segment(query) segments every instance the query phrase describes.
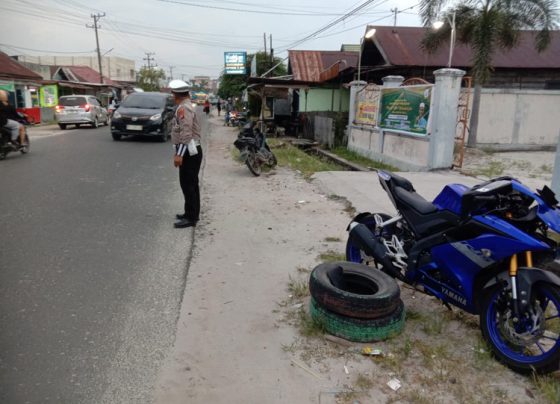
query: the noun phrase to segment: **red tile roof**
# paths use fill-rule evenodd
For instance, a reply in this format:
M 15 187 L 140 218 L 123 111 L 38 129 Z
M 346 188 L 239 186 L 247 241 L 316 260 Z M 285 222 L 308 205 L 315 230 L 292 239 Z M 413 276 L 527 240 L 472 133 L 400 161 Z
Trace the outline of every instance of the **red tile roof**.
M 324 51 L 289 50 L 289 64 L 294 80 L 313 82 L 320 82 L 325 81 L 337 76 L 339 72 L 350 67 L 356 67 L 358 63 L 358 52 Z
M 447 66 L 449 53 L 449 43 L 443 44 L 434 54 L 428 54 L 421 48 L 420 43 L 427 29 L 423 27 L 402 27 L 368 26 L 366 32 L 371 28 L 376 29 L 373 41 L 385 59 L 386 64 L 397 66 Z M 535 48 L 534 36 L 537 31 L 522 31 L 518 46 L 510 50 L 497 50 L 493 56 L 492 66 L 496 68 L 560 68 L 560 31 L 551 31 L 551 42 L 548 48 L 540 54 Z M 453 54 L 452 67 L 470 67 L 472 58 L 471 48 L 457 41 Z M 372 47 L 372 41 L 366 41 L 363 51 L 364 56 L 362 63 L 366 57 L 365 53 Z
M 22 80 L 26 80 L 41 81 L 43 77 L 22 65 L 12 58 L 5 53 L 0 51 L 0 78 L 17 80 L 18 79 Z

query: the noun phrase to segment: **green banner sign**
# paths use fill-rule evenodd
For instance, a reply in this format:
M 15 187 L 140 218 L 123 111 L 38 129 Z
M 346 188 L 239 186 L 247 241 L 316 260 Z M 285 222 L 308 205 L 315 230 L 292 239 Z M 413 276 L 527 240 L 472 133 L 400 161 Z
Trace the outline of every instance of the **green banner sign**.
M 10 92 L 15 92 L 15 89 L 14 82 L 2 81 L 0 81 L 0 90 L 4 90 Z
M 381 99 L 380 121 L 379 126 L 385 129 L 408 133 L 424 135 L 428 133 L 428 127 L 430 112 L 431 98 L 433 85 L 420 85 L 418 86 L 412 86 L 384 89 L 382 90 Z
M 58 103 L 58 85 L 45 85 L 40 88 L 40 107 L 55 107 Z

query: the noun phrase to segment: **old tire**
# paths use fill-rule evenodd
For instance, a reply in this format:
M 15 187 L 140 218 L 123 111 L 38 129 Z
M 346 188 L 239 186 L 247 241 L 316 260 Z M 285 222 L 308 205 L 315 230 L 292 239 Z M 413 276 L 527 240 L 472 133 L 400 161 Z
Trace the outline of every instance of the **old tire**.
M 404 305 L 400 299 L 397 308 L 387 316 L 376 319 L 359 319 L 343 316 L 329 311 L 319 306 L 315 300 L 311 297 L 310 306 L 310 313 L 313 320 L 318 323 L 330 334 L 355 342 L 366 342 L 379 341 L 387 339 L 397 335 L 402 331 L 405 321 L 405 314 Z
M 260 176 L 260 175 L 262 171 L 261 167 L 258 161 L 257 160 L 256 154 L 253 150 L 249 150 L 246 161 L 245 162 L 251 173 L 255 176 Z
M 334 313 L 359 319 L 372 319 L 384 317 L 395 311 L 400 301 L 400 289 L 394 279 L 380 271 L 365 265 L 348 262 L 321 263 L 311 273 L 309 283 L 310 294 L 321 307 Z

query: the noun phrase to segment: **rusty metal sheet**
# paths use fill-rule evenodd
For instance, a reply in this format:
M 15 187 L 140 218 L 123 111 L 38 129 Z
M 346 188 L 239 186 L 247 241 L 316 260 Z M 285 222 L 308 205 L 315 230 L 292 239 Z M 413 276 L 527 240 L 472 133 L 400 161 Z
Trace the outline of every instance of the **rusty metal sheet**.
M 5 53 L 0 51 L 0 77 L 4 78 L 19 79 L 33 80 L 37 81 L 42 81 L 42 76 L 36 73 L 22 65 L 12 58 Z
M 433 55 L 426 52 L 419 46 L 427 28 L 421 27 L 393 27 L 371 26 L 366 29 L 375 28 L 375 43 L 390 65 L 397 66 L 447 66 L 449 54 L 449 43 L 443 44 Z M 545 68 L 560 69 L 560 31 L 551 31 L 551 44 L 544 52 L 540 53 L 535 49 L 534 40 L 535 31 L 522 31 L 518 46 L 510 50 L 496 50 L 491 64 L 496 68 Z M 457 41 L 453 54 L 452 67 L 471 67 L 472 51 L 469 47 Z M 364 47 L 364 54 L 368 51 L 369 47 Z

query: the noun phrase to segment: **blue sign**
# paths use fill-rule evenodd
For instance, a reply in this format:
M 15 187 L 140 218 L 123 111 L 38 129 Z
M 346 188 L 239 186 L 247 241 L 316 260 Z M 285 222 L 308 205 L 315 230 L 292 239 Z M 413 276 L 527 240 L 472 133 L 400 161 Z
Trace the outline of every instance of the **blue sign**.
M 225 74 L 238 74 L 242 75 L 246 74 L 246 68 L 247 52 L 224 52 Z

